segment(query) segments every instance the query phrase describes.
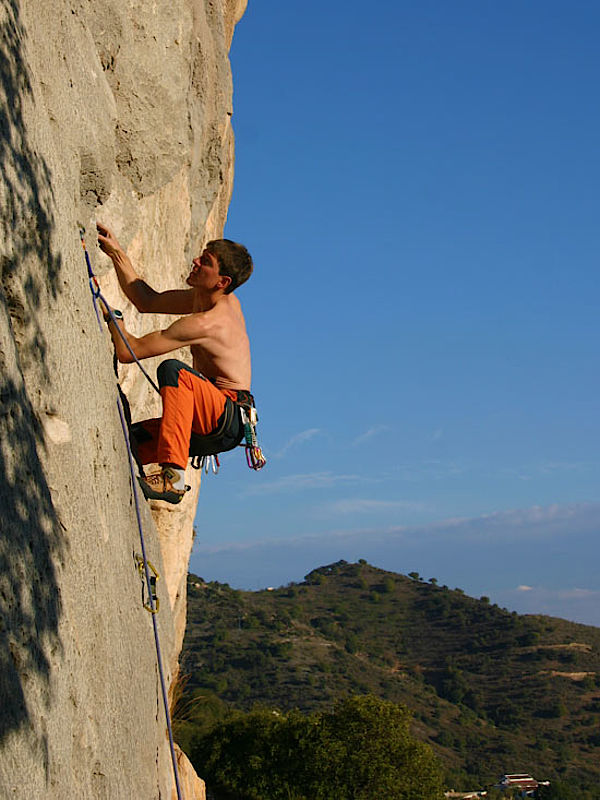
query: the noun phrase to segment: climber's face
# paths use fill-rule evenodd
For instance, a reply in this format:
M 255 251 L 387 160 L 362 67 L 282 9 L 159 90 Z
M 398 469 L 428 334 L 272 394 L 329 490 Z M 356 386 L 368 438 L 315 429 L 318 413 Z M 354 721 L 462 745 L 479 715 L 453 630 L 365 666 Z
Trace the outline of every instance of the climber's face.
M 201 255 L 192 261 L 192 269 L 186 281 L 190 286 L 208 289 L 214 289 L 219 281 L 223 277 L 219 273 L 219 264 L 216 256 L 205 249 Z

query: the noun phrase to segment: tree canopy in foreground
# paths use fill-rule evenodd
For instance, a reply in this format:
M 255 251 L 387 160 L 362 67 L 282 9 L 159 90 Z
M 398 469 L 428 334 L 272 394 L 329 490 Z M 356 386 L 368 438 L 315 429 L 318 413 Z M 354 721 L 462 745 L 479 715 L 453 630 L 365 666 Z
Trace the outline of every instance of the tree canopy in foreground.
M 411 716 L 406 707 L 382 700 L 372 695 L 350 697 L 340 701 L 329 711 L 305 715 L 295 710 L 286 714 L 263 709 L 240 713 L 216 725 L 208 734 L 195 741 L 192 751 L 192 762 L 219 800 L 373 800 L 441 800 L 443 796 L 441 771 L 431 749 L 411 735 L 409 728 Z

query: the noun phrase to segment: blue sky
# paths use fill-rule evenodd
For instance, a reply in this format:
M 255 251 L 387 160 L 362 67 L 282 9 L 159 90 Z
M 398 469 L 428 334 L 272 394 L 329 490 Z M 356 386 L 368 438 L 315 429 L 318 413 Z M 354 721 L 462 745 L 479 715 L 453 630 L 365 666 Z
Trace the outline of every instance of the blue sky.
M 598 206 L 600 119 L 598 106 L 600 6 L 594 2 L 488 2 L 481 0 L 377 3 L 251 0 L 232 44 L 237 177 L 225 235 L 246 243 L 256 262 L 255 275 L 239 292 L 253 343 L 254 389 L 261 419 L 259 431 L 269 464 L 261 473 L 251 473 L 239 453 L 224 455 L 221 474 L 204 478 L 196 521 L 197 536 L 190 570 L 243 589 L 298 581 L 313 567 L 341 558 L 363 558 L 380 567 L 406 573 L 413 570 L 520 611 L 540 611 L 600 625 L 599 535 L 600 530 L 598 393 Z

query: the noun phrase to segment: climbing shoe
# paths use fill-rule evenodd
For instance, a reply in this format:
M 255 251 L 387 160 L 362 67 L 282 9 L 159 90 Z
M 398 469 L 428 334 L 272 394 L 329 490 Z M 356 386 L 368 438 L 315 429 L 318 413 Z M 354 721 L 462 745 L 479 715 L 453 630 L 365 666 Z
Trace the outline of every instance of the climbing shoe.
M 147 499 L 162 500 L 174 504 L 180 503 L 186 493 L 191 487 L 186 485 L 181 489 L 175 488 L 175 484 L 179 481 L 180 476 L 178 471 L 169 467 L 165 467 L 158 472 L 142 477 L 137 477 L 144 495 Z

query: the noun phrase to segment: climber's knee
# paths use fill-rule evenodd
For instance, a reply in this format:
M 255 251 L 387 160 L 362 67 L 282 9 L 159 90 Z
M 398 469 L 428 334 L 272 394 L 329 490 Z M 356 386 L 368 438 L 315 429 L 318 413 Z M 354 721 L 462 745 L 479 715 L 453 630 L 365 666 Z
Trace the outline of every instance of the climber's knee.
M 179 381 L 179 374 L 182 369 L 188 369 L 188 366 L 182 361 L 175 359 L 166 359 L 157 367 L 157 377 L 159 385 L 161 388 L 165 386 L 178 387 Z

